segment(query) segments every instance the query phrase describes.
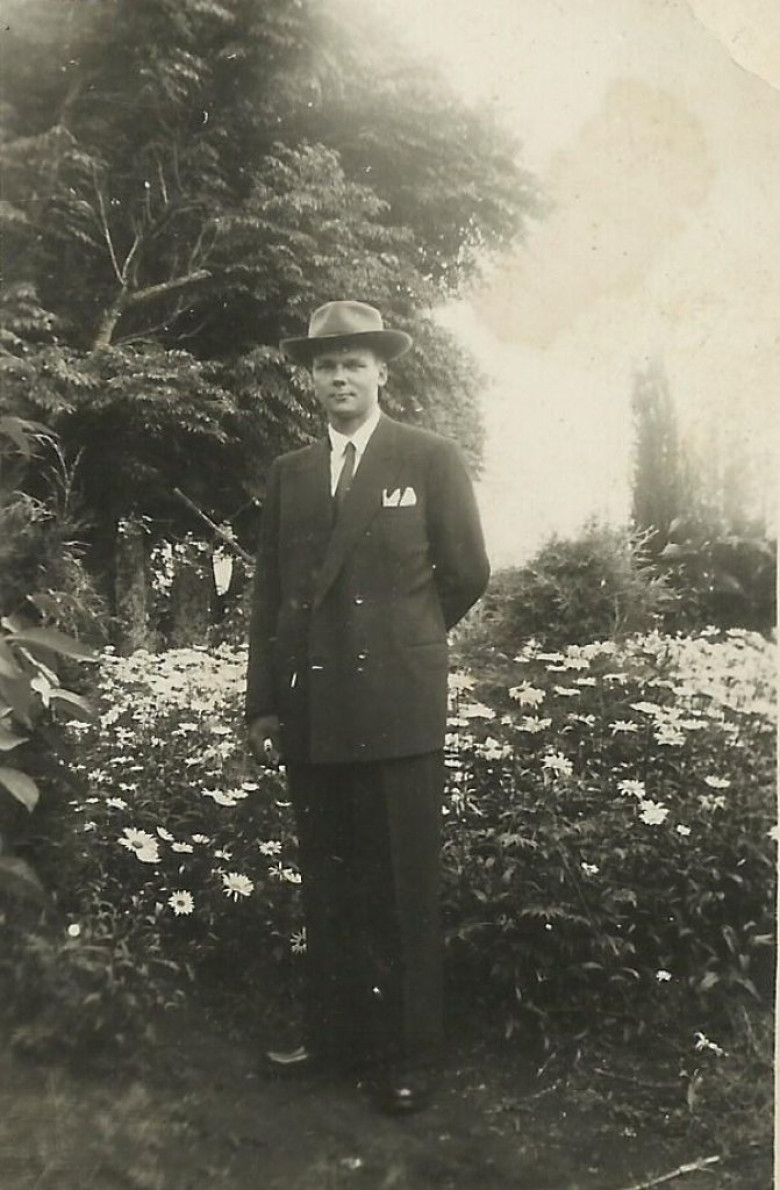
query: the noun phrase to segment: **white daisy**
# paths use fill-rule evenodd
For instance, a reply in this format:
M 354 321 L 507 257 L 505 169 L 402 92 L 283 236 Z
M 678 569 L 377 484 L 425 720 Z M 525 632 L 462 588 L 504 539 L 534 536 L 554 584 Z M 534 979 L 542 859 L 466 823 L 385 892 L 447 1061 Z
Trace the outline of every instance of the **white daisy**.
M 649 825 L 659 825 L 663 823 L 670 812 L 668 808 L 661 803 L 650 800 L 640 801 L 640 819 L 645 823 Z
M 537 707 L 543 703 L 545 698 L 545 691 L 535 686 L 528 682 L 524 682 L 519 685 L 508 689 L 509 696 L 521 706 Z
M 168 904 L 172 909 L 176 916 L 185 915 L 190 915 L 194 909 L 194 901 L 190 892 L 186 890 L 177 890 L 172 893 L 168 899 Z
M 134 828 L 126 827 L 123 830 L 123 835 L 118 840 L 120 844 L 129 850 L 136 851 L 158 849 L 159 845 L 154 836 L 145 831 Z
M 226 896 L 231 897 L 236 903 L 240 897 L 246 897 L 250 896 L 254 889 L 254 884 L 246 875 L 234 872 L 231 872 L 226 874 L 222 874 L 223 890 Z
M 618 783 L 618 791 L 624 795 L 630 795 L 642 799 L 645 793 L 645 784 L 642 780 L 626 779 Z
M 567 777 L 572 775 L 573 769 L 572 762 L 560 752 L 549 753 L 543 758 L 542 767 L 545 771 L 553 772 L 556 776 Z

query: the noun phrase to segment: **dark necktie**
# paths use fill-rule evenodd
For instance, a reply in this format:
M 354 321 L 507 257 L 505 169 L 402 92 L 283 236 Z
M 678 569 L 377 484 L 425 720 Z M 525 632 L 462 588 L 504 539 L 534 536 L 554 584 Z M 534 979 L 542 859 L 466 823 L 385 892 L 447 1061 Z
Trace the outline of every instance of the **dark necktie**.
M 347 493 L 351 485 L 355 470 L 356 450 L 354 443 L 349 440 L 344 449 L 342 466 L 334 494 L 334 514 L 338 516 Z

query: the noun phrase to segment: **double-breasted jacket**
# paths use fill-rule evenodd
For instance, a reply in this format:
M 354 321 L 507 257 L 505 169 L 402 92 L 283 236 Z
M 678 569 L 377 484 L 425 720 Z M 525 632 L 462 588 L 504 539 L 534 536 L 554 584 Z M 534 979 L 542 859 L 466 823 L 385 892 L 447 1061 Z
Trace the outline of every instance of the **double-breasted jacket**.
M 326 439 L 276 459 L 269 474 L 253 595 L 246 704 L 246 718 L 278 714 L 284 760 L 306 763 L 350 763 L 421 754 L 443 747 L 447 701 L 447 633 L 481 595 L 487 583 L 489 567 L 472 486 L 457 446 L 440 435 L 398 423 L 383 414 L 369 441 L 344 504 L 335 521 L 330 493 L 329 443 Z

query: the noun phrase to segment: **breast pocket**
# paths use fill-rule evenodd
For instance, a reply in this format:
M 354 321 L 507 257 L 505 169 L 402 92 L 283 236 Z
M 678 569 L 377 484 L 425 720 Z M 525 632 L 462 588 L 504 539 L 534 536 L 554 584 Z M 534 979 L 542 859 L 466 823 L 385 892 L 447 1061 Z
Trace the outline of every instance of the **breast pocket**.
M 413 558 L 421 559 L 427 556 L 428 546 L 425 522 L 416 508 L 386 508 L 381 511 L 378 521 L 378 529 L 382 547 L 387 553 L 388 559 L 397 563 Z

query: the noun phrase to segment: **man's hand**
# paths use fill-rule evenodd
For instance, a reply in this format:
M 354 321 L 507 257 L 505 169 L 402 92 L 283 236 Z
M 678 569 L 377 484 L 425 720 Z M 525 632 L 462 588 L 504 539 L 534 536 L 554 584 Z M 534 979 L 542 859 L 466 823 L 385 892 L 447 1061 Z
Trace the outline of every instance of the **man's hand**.
M 248 725 L 248 739 L 251 750 L 257 760 L 269 767 L 278 767 L 281 758 L 280 749 L 280 728 L 278 716 L 274 715 L 256 717 Z

